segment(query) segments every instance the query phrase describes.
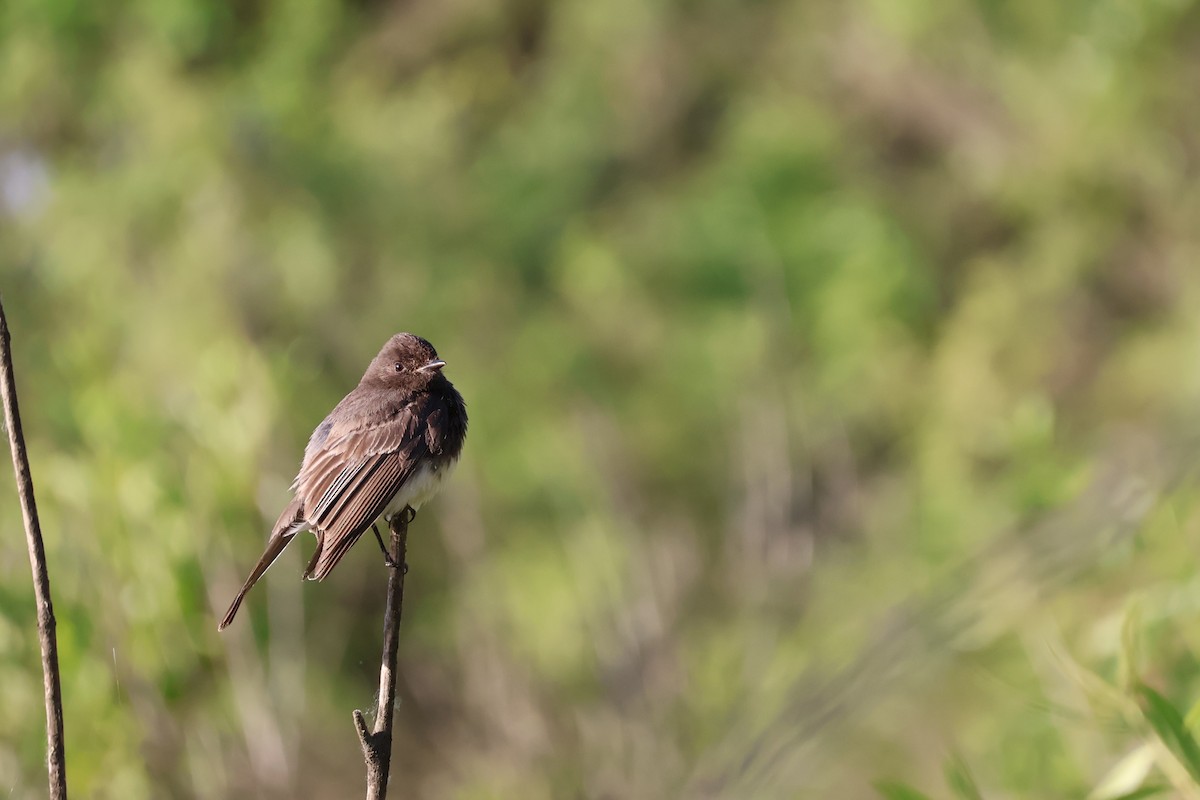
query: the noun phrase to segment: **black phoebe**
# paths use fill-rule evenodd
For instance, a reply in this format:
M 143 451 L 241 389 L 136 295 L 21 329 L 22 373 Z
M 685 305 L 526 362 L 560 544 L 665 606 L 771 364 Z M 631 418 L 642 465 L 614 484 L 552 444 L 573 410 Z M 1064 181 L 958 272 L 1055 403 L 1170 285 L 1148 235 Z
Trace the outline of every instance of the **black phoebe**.
M 293 487 L 294 497 L 276 522 L 264 552 L 218 627 L 221 631 L 232 622 L 244 597 L 299 531 L 312 530 L 317 538 L 316 550 L 305 571 L 304 578 L 323 580 L 352 546 L 382 516 L 386 520 L 410 508 L 414 512 L 436 492 L 460 455 L 468 426 L 464 399 L 441 372 L 445 364 L 428 341 L 406 332 L 393 336 L 375 357 L 356 388 L 344 397 L 312 434 Z

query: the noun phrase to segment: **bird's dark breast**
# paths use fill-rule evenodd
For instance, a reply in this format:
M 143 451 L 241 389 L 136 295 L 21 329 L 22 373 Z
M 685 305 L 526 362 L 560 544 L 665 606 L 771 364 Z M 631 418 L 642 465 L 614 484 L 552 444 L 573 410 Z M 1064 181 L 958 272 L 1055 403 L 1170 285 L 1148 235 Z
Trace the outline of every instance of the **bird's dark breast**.
M 409 506 L 415 510 L 419 508 L 436 494 L 457 463 L 465 438 L 467 422 L 465 404 L 456 390 L 446 381 L 444 387 L 439 386 L 427 396 L 424 406 L 424 421 L 425 453 L 412 473 L 388 503 L 383 516 L 388 517 Z
M 431 401 L 426 427 L 426 443 L 429 454 L 436 463 L 451 462 L 457 460 L 462 450 L 467 428 L 467 414 L 463 398 L 448 380 L 443 379 L 430 388 Z

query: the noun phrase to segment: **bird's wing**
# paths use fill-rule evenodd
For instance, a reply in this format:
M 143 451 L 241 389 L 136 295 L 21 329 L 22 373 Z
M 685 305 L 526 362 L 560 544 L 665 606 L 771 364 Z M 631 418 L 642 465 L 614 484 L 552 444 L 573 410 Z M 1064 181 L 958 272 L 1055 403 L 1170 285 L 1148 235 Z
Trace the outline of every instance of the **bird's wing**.
M 297 496 L 303 498 L 305 520 L 317 535 L 318 545 L 304 577 L 316 580 L 324 579 L 368 527 L 376 520 L 429 450 L 419 424 L 422 414 L 421 404 L 415 403 L 404 408 L 392 419 L 344 431 L 334 431 L 307 457 L 296 480 Z

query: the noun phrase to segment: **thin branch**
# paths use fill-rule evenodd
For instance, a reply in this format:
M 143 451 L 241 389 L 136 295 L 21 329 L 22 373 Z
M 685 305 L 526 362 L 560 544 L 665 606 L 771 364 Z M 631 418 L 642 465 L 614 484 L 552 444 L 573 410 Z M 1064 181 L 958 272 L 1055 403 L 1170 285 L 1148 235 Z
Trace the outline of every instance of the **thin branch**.
M 49 576 L 34 494 L 33 484 L 20 419 L 7 320 L 0 302 L 0 395 L 3 401 L 5 422 L 8 431 L 19 498 L 21 503 L 36 600 L 47 718 L 49 797 L 53 800 L 67 800 L 63 714 L 56 637 L 56 623 L 52 606 Z
M 362 711 L 354 710 L 353 715 L 367 769 L 367 800 L 382 800 L 386 798 L 392 748 L 398 644 L 402 612 L 404 581 L 407 568 L 405 561 L 408 525 L 415 515 L 407 508 L 389 519 L 391 538 L 391 563 L 384 622 L 384 639 L 377 710 L 372 730 L 368 730 Z

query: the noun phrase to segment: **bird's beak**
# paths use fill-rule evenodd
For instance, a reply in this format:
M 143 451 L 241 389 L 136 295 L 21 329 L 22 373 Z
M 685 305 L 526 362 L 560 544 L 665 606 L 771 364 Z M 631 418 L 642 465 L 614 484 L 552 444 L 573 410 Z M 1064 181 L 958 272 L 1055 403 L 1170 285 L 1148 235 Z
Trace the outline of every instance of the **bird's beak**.
M 422 366 L 416 371 L 423 372 L 431 372 L 438 371 L 446 365 L 446 362 L 441 360 L 434 360 Z

